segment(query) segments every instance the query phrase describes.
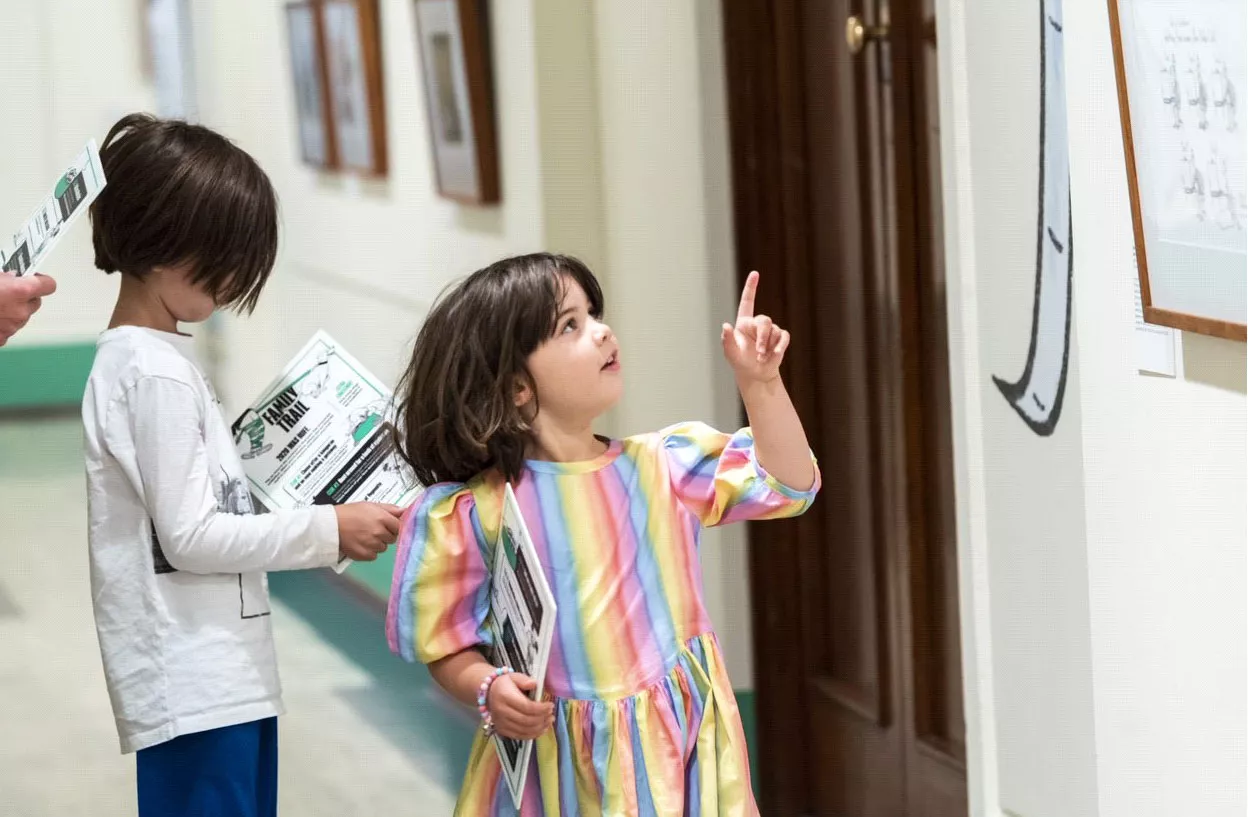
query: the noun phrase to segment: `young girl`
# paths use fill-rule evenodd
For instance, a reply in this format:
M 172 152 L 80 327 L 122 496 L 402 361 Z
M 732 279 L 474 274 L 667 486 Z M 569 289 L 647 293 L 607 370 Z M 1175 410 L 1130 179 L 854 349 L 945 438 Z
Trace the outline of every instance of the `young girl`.
M 424 324 L 399 391 L 405 453 L 427 491 L 404 518 L 386 624 L 391 649 L 408 660 L 421 660 L 441 686 L 466 705 L 486 701 L 456 811 L 462 817 L 516 814 L 488 733 L 536 741 L 520 815 L 755 815 L 743 729 L 716 637 L 704 606 L 697 542 L 701 526 L 794 516 L 806 511 L 820 486 L 817 467 L 778 371 L 790 335 L 753 310 L 758 273 L 746 282 L 735 326 L 724 324 L 721 338 L 753 427 L 729 436 L 694 422 L 619 441 L 596 436 L 591 425 L 622 396 L 620 345 L 603 319 L 603 296 L 592 272 L 573 258 L 542 254 L 503 260 L 474 274 L 436 305 Z M 489 571 L 505 483 L 511 482 L 558 606 L 544 702 L 530 700 L 535 680 L 487 663 Z

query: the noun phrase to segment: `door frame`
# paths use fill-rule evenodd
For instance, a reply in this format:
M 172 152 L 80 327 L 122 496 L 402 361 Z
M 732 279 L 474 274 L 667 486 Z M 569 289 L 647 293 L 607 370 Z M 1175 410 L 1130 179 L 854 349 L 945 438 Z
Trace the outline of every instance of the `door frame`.
M 966 731 L 966 770 L 969 813 L 972 817 L 996 817 L 1001 814 L 994 703 L 982 418 L 978 396 L 986 383 L 979 360 L 979 336 L 974 284 L 976 269 L 970 146 L 970 92 L 967 74 L 968 16 L 965 0 L 935 0 L 941 128 L 940 146 L 953 448 L 962 688 Z M 807 214 L 802 167 L 782 160 L 803 147 L 803 123 L 781 115 L 796 105 L 802 90 L 798 21 L 792 7 L 763 0 L 721 0 L 737 267 L 778 271 L 806 262 L 806 245 L 802 233 Z M 796 541 L 806 523 L 801 518 L 785 523 L 769 522 L 763 538 L 749 528 L 750 591 L 754 602 L 752 633 L 756 668 L 766 664 L 780 671 L 755 672 L 757 698 L 775 701 L 776 721 L 760 716 L 756 727 L 762 763 L 754 771 L 764 814 L 799 814 L 808 798 L 793 770 L 807 761 L 805 735 L 796 740 L 782 725 L 803 720 L 807 693 L 800 669 L 805 665 L 800 633 L 792 632 L 798 617 Z M 794 370 L 790 392 L 801 415 L 812 416 L 814 398 Z M 779 321 L 800 332 L 785 304 L 790 298 L 779 298 L 765 307 Z M 767 610 L 758 600 L 769 599 Z

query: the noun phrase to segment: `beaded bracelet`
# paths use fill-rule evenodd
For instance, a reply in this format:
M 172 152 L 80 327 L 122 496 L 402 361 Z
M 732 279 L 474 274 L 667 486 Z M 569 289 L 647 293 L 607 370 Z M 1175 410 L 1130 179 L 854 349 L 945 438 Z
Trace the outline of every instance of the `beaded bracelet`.
M 514 672 L 511 667 L 497 667 L 485 677 L 481 683 L 477 697 L 478 709 L 483 722 L 483 730 L 487 736 L 493 736 L 494 726 L 487 702 L 489 691 L 494 681 L 500 676 Z

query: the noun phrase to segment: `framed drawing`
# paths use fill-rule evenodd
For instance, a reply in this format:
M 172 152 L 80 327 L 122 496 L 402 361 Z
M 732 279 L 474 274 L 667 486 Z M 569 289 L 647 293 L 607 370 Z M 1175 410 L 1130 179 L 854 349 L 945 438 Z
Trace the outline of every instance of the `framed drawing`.
M 337 150 L 338 165 L 342 168 L 380 176 L 387 173 L 387 152 L 378 0 L 324 0 L 322 10 L 331 130 Z
M 337 166 L 336 147 L 330 125 L 328 100 L 326 95 L 327 77 L 323 53 L 323 29 L 319 5 L 308 2 L 295 2 L 286 4 L 285 10 L 291 65 L 295 89 L 296 111 L 301 157 L 303 161 L 315 167 L 328 170 Z
M 1107 0 L 1144 317 L 1147 322 L 1244 342 L 1248 320 L 1248 194 L 1246 187 L 1245 113 L 1237 108 L 1237 96 L 1246 86 L 1248 57 L 1244 0 Z
M 414 0 L 423 82 L 436 179 L 440 195 L 466 204 L 493 204 L 500 201 L 499 165 L 497 149 L 486 0 Z

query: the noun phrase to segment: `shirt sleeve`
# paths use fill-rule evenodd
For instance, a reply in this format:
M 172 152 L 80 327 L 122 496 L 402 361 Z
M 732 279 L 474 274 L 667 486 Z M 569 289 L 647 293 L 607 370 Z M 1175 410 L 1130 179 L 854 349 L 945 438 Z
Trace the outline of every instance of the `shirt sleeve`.
M 490 574 L 487 568 L 488 546 L 471 491 L 462 485 L 449 483 L 431 486 L 406 514 L 400 533 L 387 612 L 387 639 L 391 650 L 405 660 L 427 664 L 480 645 L 488 646 L 493 642 L 486 623 L 489 611 Z
M 207 410 L 192 386 L 169 376 L 144 376 L 123 396 L 125 415 L 143 496 L 164 556 L 174 569 L 201 574 L 288 570 L 329 566 L 338 560 L 338 535 L 336 514 L 330 505 L 247 516 L 220 511 L 208 462 L 204 432 Z
M 682 503 L 706 527 L 748 520 L 764 520 L 799 516 L 808 509 L 821 487 L 821 478 L 817 462 L 812 453 L 811 460 L 815 467 L 815 480 L 808 490 L 800 491 L 781 483 L 765 471 L 757 460 L 752 432 L 748 427 L 730 435 L 716 430 L 702 423 L 689 423 L 671 427 L 660 432 L 662 448 L 667 460 L 671 486 Z

